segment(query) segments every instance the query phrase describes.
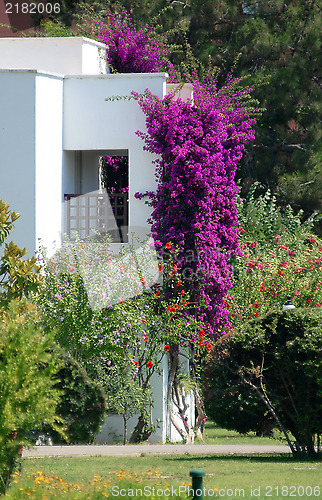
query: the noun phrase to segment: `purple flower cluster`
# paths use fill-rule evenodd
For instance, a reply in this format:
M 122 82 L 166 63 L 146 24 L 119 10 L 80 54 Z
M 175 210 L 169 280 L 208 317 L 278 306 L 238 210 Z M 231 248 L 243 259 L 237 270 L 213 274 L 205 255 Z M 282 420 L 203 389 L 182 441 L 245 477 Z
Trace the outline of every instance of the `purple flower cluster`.
M 102 164 L 102 181 L 104 186 L 108 193 L 124 193 L 128 192 L 129 188 L 128 173 L 128 156 L 105 156 L 101 158 Z
M 144 26 L 141 30 L 137 31 L 129 17 L 125 13 L 109 12 L 108 22 L 105 24 L 100 21 L 96 21 L 98 32 L 98 39 L 107 45 L 107 61 L 113 71 L 121 73 L 142 73 L 157 72 L 165 69 L 167 65 L 167 59 L 169 55 L 169 50 L 167 49 L 164 37 L 158 36 L 153 32 L 153 27 Z
M 223 298 L 231 286 L 231 278 L 232 268 L 228 260 L 235 255 L 240 255 L 236 200 L 237 187 L 234 180 L 236 168 L 246 144 L 254 139 L 253 125 L 255 121 L 248 117 L 243 107 L 243 98 L 250 90 L 236 90 L 235 82 L 229 80 L 225 86 L 218 90 L 214 81 L 201 84 L 197 81 L 193 82 L 194 92 L 194 102 L 184 102 L 169 95 L 161 101 L 146 90 L 144 95 L 134 94 L 146 116 L 147 133 L 136 132 L 145 142 L 144 149 L 159 155 L 156 161 L 158 186 L 156 194 L 148 202 L 153 208 L 150 222 L 157 249 L 162 253 L 167 241 L 179 250 L 178 266 L 183 270 L 187 264 L 195 271 L 194 275 L 199 277 L 190 284 L 191 295 L 197 304 L 196 315 L 198 319 L 208 325 L 208 335 L 215 337 L 229 325 L 228 317 Z M 198 255 L 208 256 L 188 263 L 186 255 L 192 250 Z

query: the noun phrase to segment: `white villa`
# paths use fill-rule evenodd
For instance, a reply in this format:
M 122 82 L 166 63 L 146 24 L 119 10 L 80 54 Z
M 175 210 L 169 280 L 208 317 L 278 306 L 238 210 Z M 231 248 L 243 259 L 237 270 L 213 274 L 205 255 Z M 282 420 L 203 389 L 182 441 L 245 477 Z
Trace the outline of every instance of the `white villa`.
M 0 38 L 0 199 L 9 202 L 10 208 L 22 215 L 15 224 L 13 239 L 20 247 L 25 247 L 31 257 L 41 241 L 51 253 L 61 243 L 63 234 L 77 231 L 82 239 L 94 228 L 107 231 L 122 228 L 121 241 L 127 242 L 127 226 L 138 235 L 145 236 L 149 231 L 147 220 L 151 212 L 146 204 L 133 196 L 137 192 L 153 191 L 155 187 L 155 174 L 152 155 L 143 150 L 143 142 L 134 132 L 145 129 L 145 118 L 137 103 L 133 100 L 105 100 L 114 96 L 129 96 L 133 90 L 142 93 L 147 88 L 154 94 L 162 98 L 168 91 L 165 73 L 129 74 L 110 74 L 104 58 L 105 45 L 86 38 L 72 37 L 68 38 Z M 103 208 L 100 178 L 100 158 L 107 155 L 128 157 L 128 193 L 116 193 L 113 206 L 109 205 L 109 211 Z M 167 363 L 165 359 L 163 376 L 155 376 L 153 384 L 154 400 L 153 419 L 161 418 L 161 426 L 152 437 L 151 442 L 181 439 L 174 427 L 166 422 Z M 122 434 L 121 419 L 115 415 L 107 419 L 101 434 L 97 436 L 97 443 L 110 442 L 115 434 Z M 179 92 L 190 97 L 191 90 L 189 86 Z M 191 400 L 190 419 L 194 422 L 194 406 Z

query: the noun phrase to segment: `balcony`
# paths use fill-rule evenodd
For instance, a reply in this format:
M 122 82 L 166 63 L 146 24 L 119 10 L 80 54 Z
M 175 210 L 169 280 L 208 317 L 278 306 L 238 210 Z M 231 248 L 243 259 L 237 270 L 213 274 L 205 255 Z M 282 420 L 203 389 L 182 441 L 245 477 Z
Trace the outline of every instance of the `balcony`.
M 89 237 L 98 238 L 101 236 L 110 235 L 113 243 L 128 242 L 128 236 L 127 232 L 128 222 L 128 193 L 107 193 L 103 191 L 96 191 L 80 195 L 74 194 L 65 194 L 65 217 L 66 222 L 65 226 L 67 235 L 72 242 L 77 238 L 84 240 Z

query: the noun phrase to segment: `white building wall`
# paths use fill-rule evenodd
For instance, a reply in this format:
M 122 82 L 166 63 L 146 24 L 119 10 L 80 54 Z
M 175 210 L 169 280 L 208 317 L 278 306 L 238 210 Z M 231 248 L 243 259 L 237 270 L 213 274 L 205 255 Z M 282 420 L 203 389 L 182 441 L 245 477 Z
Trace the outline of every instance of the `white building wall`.
M 18 213 L 22 216 L 15 222 L 15 230 L 9 237 L 20 247 L 26 247 L 30 254 L 36 247 L 35 234 L 35 111 L 35 85 L 36 71 L 16 71 L 0 70 L 0 152 L 0 197 L 3 201 L 7 201 L 11 209 Z
M 27 38 L 0 38 L 0 68 L 13 69 L 36 69 L 43 72 L 57 73 L 61 75 L 98 74 L 103 74 L 109 72 L 106 63 L 99 55 L 105 50 L 105 45 L 96 41 L 81 37 L 47 37 L 43 38 L 39 37 L 33 38 L 25 37 Z
M 140 227 L 148 227 L 146 222 L 150 214 L 150 210 L 145 203 L 134 198 L 134 193 L 155 190 L 156 186 L 155 173 L 155 167 L 152 162 L 155 156 L 143 150 L 144 142 L 135 134 L 137 130 L 146 131 L 145 117 L 136 101 L 132 100 L 112 100 L 108 101 L 104 99 L 115 96 L 130 96 L 132 89 L 142 94 L 147 87 L 154 94 L 162 98 L 165 87 L 166 74 L 127 74 L 105 75 L 92 77 L 86 76 L 70 76 L 65 79 L 64 96 L 64 135 L 63 144 L 64 150 L 103 150 L 109 149 L 122 150 L 127 149 L 129 153 L 129 196 L 130 204 L 129 225 L 136 228 L 137 233 Z
M 53 253 L 55 244 L 59 246 L 61 241 L 63 200 L 62 191 L 62 144 L 63 88 L 63 78 L 38 73 L 36 77 L 36 107 L 35 112 L 36 134 L 36 216 L 36 242 L 40 237 L 43 245 L 48 249 L 49 254 Z

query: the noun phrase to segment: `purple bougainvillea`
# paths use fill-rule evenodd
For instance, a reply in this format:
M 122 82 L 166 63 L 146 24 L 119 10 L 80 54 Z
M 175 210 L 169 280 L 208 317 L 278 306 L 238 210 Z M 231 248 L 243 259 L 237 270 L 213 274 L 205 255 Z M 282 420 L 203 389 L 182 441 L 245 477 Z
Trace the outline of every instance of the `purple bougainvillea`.
M 149 202 L 153 208 L 150 222 L 157 248 L 164 257 L 167 242 L 178 250 L 177 260 L 193 298 L 197 318 L 207 326 L 209 339 L 214 338 L 220 333 L 224 334 L 229 325 L 228 317 L 223 298 L 231 286 L 232 266 L 228 263 L 232 256 L 239 254 L 236 200 L 237 187 L 234 180 L 236 168 L 246 144 L 254 139 L 253 125 L 255 121 L 248 117 L 243 107 L 243 98 L 250 90 L 236 90 L 235 82 L 229 80 L 225 86 L 218 90 L 214 81 L 203 84 L 194 81 L 194 102 L 185 102 L 170 95 L 161 100 L 146 90 L 144 95 L 134 94 L 146 116 L 147 133 L 136 132 L 145 142 L 144 149 L 159 155 L 156 161 L 158 186 L 156 193 L 149 193 Z
M 112 70 L 119 73 L 141 73 L 156 72 L 169 69 L 169 65 L 167 61 L 170 51 L 166 48 L 165 37 L 157 36 L 154 32 L 154 28 L 145 26 L 137 32 L 131 19 L 126 14 L 117 12 L 110 12 L 108 18 L 108 22 L 104 23 L 97 21 L 96 23 L 98 31 L 98 40 L 106 44 L 107 48 L 107 61 Z

